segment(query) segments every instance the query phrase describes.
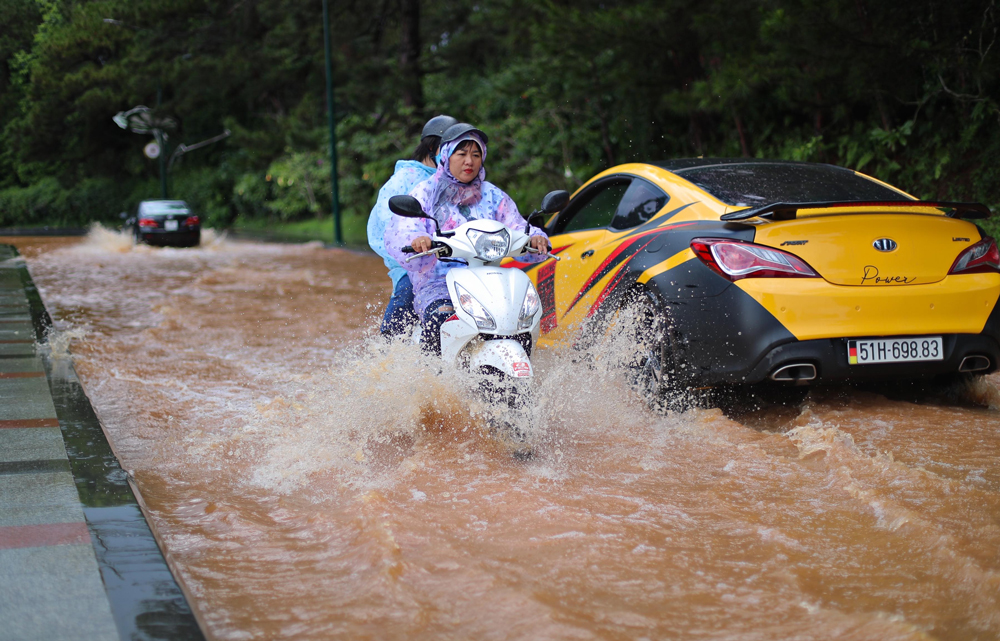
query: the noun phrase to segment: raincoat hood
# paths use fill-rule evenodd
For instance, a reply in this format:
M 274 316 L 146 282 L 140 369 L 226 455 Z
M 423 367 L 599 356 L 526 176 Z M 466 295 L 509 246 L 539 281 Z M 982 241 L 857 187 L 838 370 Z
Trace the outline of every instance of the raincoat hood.
M 434 182 L 434 187 L 431 191 L 434 197 L 433 201 L 427 203 L 421 202 L 425 211 L 430 211 L 434 205 L 446 203 L 451 205 L 460 206 L 474 205 L 480 201 L 482 196 L 482 185 L 486 177 L 485 164 L 487 153 L 487 148 L 482 138 L 474 132 L 470 132 L 441 145 L 437 160 L 437 170 L 428 181 Z M 459 145 L 466 140 L 472 140 L 481 148 L 483 164 L 478 175 L 470 183 L 464 183 L 455 177 L 450 170 L 450 158 Z

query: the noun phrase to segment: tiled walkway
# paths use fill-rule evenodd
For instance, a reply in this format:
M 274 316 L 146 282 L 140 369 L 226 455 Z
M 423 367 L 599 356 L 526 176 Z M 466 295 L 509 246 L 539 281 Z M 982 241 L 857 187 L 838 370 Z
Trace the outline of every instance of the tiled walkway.
M 54 364 L 35 344 L 44 341 L 49 319 L 24 264 L 12 247 L 0 245 L 0 641 L 158 639 L 202 639 L 201 632 L 149 529 L 124 474 L 113 455 L 69 360 Z

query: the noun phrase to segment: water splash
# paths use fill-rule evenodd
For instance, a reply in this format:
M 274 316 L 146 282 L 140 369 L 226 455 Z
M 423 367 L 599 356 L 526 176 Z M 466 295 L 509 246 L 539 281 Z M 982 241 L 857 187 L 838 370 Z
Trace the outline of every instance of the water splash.
M 36 344 L 36 348 L 40 353 L 47 354 L 53 361 L 68 361 L 72 359 L 70 348 L 74 342 L 84 340 L 90 332 L 84 327 L 66 327 L 58 328 L 52 325 L 46 332 L 46 339 L 44 343 Z
M 650 416 L 645 400 L 628 387 L 627 365 L 635 359 L 636 344 L 617 332 L 608 332 L 604 340 L 594 341 L 586 348 L 535 350 L 536 376 L 526 387 L 522 381 L 503 385 L 498 394 L 495 380 L 485 374 L 469 372 L 424 354 L 406 339 L 387 343 L 372 330 L 363 342 L 338 352 L 327 369 L 287 372 L 276 362 L 257 375 L 272 378 L 269 396 L 256 399 L 244 415 L 241 430 L 207 439 L 200 433 L 187 449 L 190 455 L 203 456 L 207 464 L 218 465 L 218 452 L 240 460 L 250 472 L 247 486 L 285 495 L 306 488 L 315 477 L 333 475 L 340 483 L 360 489 L 393 484 L 430 450 L 464 448 L 461 457 L 480 456 L 510 459 L 512 453 L 531 451 L 536 457 L 532 465 L 545 469 L 543 474 L 557 474 L 550 465 L 560 463 L 567 441 L 588 433 L 601 433 L 603 425 L 649 424 Z
M 115 229 L 106 227 L 100 223 L 92 223 L 82 243 L 72 249 L 76 252 L 95 255 L 109 254 L 146 253 L 160 251 L 216 251 L 225 247 L 227 234 L 210 228 L 203 228 L 201 232 L 201 244 L 196 248 L 185 248 L 155 247 L 135 242 L 135 238 L 131 230 L 127 228 Z
M 218 465 L 227 458 L 239 459 L 249 472 L 247 486 L 285 495 L 304 488 L 317 475 L 334 475 L 342 483 L 362 490 L 393 483 L 430 449 L 465 448 L 477 455 L 509 459 L 515 450 L 528 448 L 537 453 L 536 465 L 548 465 L 561 458 L 566 424 L 585 433 L 608 423 L 648 422 L 650 417 L 643 400 L 628 390 L 621 372 L 580 366 L 580 354 L 573 350 L 536 350 L 536 376 L 526 394 L 527 407 L 494 402 L 483 392 L 484 376 L 444 365 L 439 359 L 422 354 L 418 346 L 402 341 L 388 343 L 373 334 L 362 344 L 341 351 L 327 369 L 291 373 L 272 366 L 258 375 L 273 378 L 269 396 L 257 398 L 244 414 L 240 430 L 208 436 L 200 433 L 188 444 L 188 455 L 202 457 L 207 465 Z M 504 429 L 515 425 L 524 432 L 515 436 Z
M 961 386 L 960 395 L 966 399 L 978 405 L 985 406 L 994 411 L 1000 410 L 1000 391 L 995 381 L 997 377 L 983 376 L 975 376 L 960 383 Z
M 130 232 L 124 229 L 118 230 L 108 228 L 98 223 L 92 223 L 82 244 L 77 247 L 77 251 L 81 251 L 85 253 L 126 253 L 132 251 L 135 246 L 134 238 Z

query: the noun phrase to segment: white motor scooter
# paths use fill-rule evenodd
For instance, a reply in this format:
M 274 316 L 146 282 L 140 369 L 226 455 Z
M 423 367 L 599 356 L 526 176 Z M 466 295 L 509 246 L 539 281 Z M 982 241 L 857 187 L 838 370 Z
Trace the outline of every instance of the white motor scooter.
M 526 253 L 544 253 L 558 261 L 558 256 L 532 249 L 528 244 L 529 236 L 493 220 L 474 220 L 443 233 L 434 219 L 423 212 L 418 201 L 410 196 L 395 196 L 389 199 L 389 209 L 396 215 L 433 220 L 436 228 L 430 250 L 406 258 L 407 262 L 420 256 L 435 255 L 440 259 L 462 262 L 467 266 L 449 270 L 446 275 L 447 287 L 456 312 L 441 325 L 441 357 L 446 363 L 477 374 L 485 374 L 492 378 L 481 385 L 489 402 L 516 405 L 512 398 L 524 394 L 512 394 L 510 381 L 533 378 L 534 371 L 529 355 L 538 338 L 542 309 L 538 294 L 528 276 L 522 270 L 499 267 L 503 258 L 521 256 Z M 554 191 L 544 197 L 540 209 L 529 215 L 529 220 L 540 214 L 556 213 L 566 204 L 570 195 L 564 191 Z M 412 247 L 403 247 L 404 253 L 413 253 Z

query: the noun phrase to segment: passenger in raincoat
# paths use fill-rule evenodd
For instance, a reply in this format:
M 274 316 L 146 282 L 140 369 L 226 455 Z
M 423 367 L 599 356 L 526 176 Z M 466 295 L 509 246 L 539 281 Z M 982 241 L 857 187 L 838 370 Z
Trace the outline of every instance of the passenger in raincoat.
M 507 194 L 485 179 L 486 135 L 468 124 L 460 123 L 449 128 L 443 135 L 437 169 L 431 178 L 415 186 L 410 193 L 420 204 L 424 212 L 432 216 L 443 231 L 451 230 L 471 220 L 484 219 L 496 220 L 515 230 L 523 232 L 529 227 L 512 200 Z M 418 253 L 429 249 L 435 225 L 428 219 L 395 216 L 385 230 L 385 246 L 389 254 L 406 269 L 415 291 L 413 307 L 421 320 L 424 346 L 427 351 L 440 353 L 440 326 L 454 311 L 445 279 L 448 270 L 464 263 L 442 262 L 435 256 L 427 256 L 405 262 L 406 255 L 400 249 L 409 244 Z M 530 245 L 537 250 L 548 250 L 548 236 L 540 228 L 529 226 Z M 539 262 L 546 259 L 545 255 L 527 254 L 518 260 L 525 262 Z
M 393 291 L 380 327 L 382 335 L 389 337 L 405 333 L 419 320 L 413 309 L 413 287 L 405 269 L 387 252 L 384 242 L 384 233 L 387 225 L 394 216 L 388 208 L 388 201 L 392 196 L 408 194 L 413 187 L 433 175 L 436 168 L 435 160 L 443 132 L 458 121 L 443 114 L 428 120 L 423 129 L 420 141 L 410 160 L 400 160 L 396 162 L 394 173 L 379 191 L 376 203 L 371 212 L 367 227 L 369 245 L 384 261 L 393 284 Z

